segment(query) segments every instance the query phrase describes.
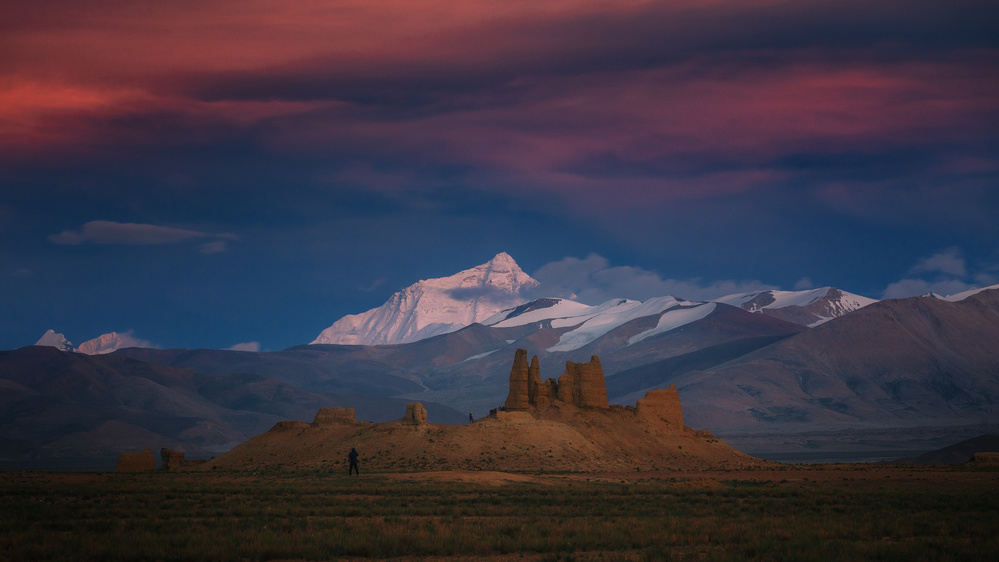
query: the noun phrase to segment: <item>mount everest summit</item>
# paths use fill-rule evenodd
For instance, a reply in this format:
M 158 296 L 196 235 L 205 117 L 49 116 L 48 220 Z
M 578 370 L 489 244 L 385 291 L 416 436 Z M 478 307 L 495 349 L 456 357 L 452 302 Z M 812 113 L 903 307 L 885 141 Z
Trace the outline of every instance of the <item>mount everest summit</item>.
M 407 343 L 454 331 L 485 319 L 506 308 L 523 304 L 528 290 L 538 287 L 539 283 L 524 272 L 507 253 L 499 253 L 489 262 L 447 277 L 420 281 L 395 294 L 382 306 L 360 314 L 345 316 L 326 329 L 311 344 L 374 345 Z

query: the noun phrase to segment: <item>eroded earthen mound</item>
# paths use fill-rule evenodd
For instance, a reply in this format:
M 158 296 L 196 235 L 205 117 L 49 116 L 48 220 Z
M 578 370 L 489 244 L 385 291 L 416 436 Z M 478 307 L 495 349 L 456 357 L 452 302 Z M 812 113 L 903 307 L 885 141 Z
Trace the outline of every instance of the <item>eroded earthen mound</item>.
M 358 449 L 362 471 L 439 470 L 555 471 L 635 471 L 687 470 L 763 463 L 728 446 L 705 431 L 696 431 L 684 426 L 677 388 L 652 390 L 633 407 L 608 405 L 602 369 L 596 356 L 588 363 L 567 363 L 563 377 L 542 382 L 536 358 L 528 365 L 526 351 L 518 349 L 511 374 L 511 389 L 505 407 L 465 426 L 426 424 L 426 412 L 420 403 L 410 403 L 402 420 L 385 423 L 356 422 L 344 409 L 323 409 L 311 425 L 281 424 L 207 463 L 205 467 L 237 470 L 267 468 L 296 469 L 329 469 L 346 471 L 348 451 Z

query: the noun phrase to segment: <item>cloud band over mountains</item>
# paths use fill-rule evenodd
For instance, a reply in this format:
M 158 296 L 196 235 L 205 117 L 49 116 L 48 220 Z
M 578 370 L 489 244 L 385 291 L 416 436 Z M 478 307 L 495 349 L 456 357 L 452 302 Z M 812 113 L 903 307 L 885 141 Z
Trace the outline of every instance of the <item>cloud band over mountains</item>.
M 172 244 L 198 239 L 217 238 L 200 246 L 203 253 L 215 253 L 226 250 L 226 240 L 239 240 L 236 235 L 228 233 L 216 234 L 185 229 L 148 224 L 126 223 L 99 220 L 85 223 L 79 231 L 67 230 L 48 236 L 50 242 L 62 245 L 77 245 L 87 242 L 102 244 L 147 245 Z

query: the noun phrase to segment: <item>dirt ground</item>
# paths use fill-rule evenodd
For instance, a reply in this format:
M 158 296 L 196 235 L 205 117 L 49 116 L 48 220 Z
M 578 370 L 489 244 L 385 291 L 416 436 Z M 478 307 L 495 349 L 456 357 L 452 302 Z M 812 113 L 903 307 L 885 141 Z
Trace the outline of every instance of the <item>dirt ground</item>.
M 712 488 L 721 483 L 732 481 L 772 482 L 792 485 L 798 483 L 803 485 L 851 482 L 879 485 L 903 486 L 908 485 L 944 488 L 951 486 L 965 488 L 978 485 L 991 487 L 999 486 L 999 471 L 964 470 L 960 467 L 928 465 L 868 464 L 788 465 L 773 463 L 769 466 L 745 470 L 706 470 L 650 472 L 577 472 L 556 474 L 532 473 L 512 473 L 492 471 L 442 471 L 407 473 L 384 473 L 371 476 L 390 480 L 474 483 L 491 486 L 525 482 L 556 485 L 581 481 L 636 484 L 662 482 L 673 482 L 680 486 Z
M 938 489 L 980 487 L 991 489 L 999 487 L 999 469 L 982 469 L 969 465 L 923 465 L 855 463 L 812 465 L 767 464 L 743 469 L 657 471 L 533 472 L 478 470 L 409 471 L 403 472 L 366 472 L 360 478 L 385 481 L 443 483 L 450 482 L 494 486 L 521 484 L 565 485 L 577 482 L 638 484 L 647 483 L 672 483 L 678 486 L 711 488 L 726 482 L 747 481 L 782 483 L 786 485 L 818 485 L 848 482 L 864 485 L 901 487 L 910 486 L 932 486 Z M 131 476 L 110 472 L 56 472 L 34 471 L 7 474 L 24 481 L 74 483 L 84 483 Z M 183 479 L 188 477 L 201 481 L 255 481 L 268 475 L 249 471 L 213 471 L 208 473 L 200 472 L 176 473 L 173 477 Z M 347 478 L 345 470 L 343 475 L 331 473 L 330 478 Z M 295 477 L 293 472 L 282 473 L 284 477 Z

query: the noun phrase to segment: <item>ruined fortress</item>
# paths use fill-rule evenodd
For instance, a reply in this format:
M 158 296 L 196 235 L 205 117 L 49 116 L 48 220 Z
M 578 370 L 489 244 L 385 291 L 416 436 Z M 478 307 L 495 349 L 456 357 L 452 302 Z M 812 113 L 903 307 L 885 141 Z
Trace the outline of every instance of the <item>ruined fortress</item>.
M 584 363 L 567 362 L 561 377 L 542 380 L 538 356 L 528 361 L 527 350 L 517 349 L 511 370 L 509 392 L 503 405 L 487 415 L 463 425 L 428 424 L 426 410 L 420 402 L 409 403 L 403 416 L 395 421 L 375 423 L 356 420 L 353 408 L 338 407 L 320 408 L 311 424 L 303 421 L 280 421 L 269 431 L 212 460 L 198 470 L 220 468 L 242 470 L 259 468 L 345 470 L 347 452 L 354 448 L 361 454 L 362 471 L 395 471 L 488 470 L 513 471 L 563 470 L 584 471 L 700 469 L 720 465 L 732 467 L 761 462 L 736 451 L 707 432 L 685 427 L 677 387 L 651 390 L 633 406 L 611 405 L 608 401 L 604 372 L 597 356 Z M 164 466 L 175 466 L 172 458 L 164 458 Z
M 606 391 L 604 375 L 599 360 L 596 356 L 592 356 L 590 363 L 574 363 L 567 360 L 565 373 L 557 380 L 550 378 L 542 382 L 540 376 L 540 370 L 537 354 L 533 357 L 529 366 L 527 362 L 527 350 L 517 349 L 510 377 L 510 390 L 503 409 L 514 411 L 546 407 L 552 400 L 556 400 L 581 407 L 602 408 L 609 407 Z
M 504 411 L 523 411 L 542 410 L 557 402 L 587 409 L 615 409 L 634 410 L 640 421 L 651 422 L 666 426 L 670 432 L 680 433 L 684 430 L 682 410 L 677 389 L 673 384 L 667 389 L 650 390 L 644 398 L 638 400 L 635 407 L 611 406 L 608 401 L 604 374 L 598 357 L 593 355 L 588 363 L 566 362 L 565 372 L 557 380 L 552 378 L 542 381 L 537 354 L 528 365 L 526 349 L 517 349 L 511 371 L 509 393 L 503 408 Z

